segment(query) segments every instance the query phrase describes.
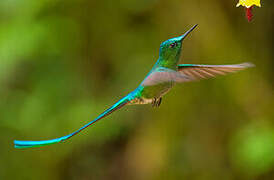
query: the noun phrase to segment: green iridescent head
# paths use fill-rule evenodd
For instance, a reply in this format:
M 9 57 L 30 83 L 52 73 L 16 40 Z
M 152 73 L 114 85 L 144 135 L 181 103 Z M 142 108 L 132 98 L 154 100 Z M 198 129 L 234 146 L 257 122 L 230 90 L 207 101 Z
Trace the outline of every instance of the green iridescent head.
M 182 47 L 182 43 L 185 38 L 197 25 L 197 24 L 195 25 L 185 33 L 183 35 L 169 39 L 163 42 L 160 46 L 160 57 L 164 59 L 175 59 L 179 58 L 181 51 Z

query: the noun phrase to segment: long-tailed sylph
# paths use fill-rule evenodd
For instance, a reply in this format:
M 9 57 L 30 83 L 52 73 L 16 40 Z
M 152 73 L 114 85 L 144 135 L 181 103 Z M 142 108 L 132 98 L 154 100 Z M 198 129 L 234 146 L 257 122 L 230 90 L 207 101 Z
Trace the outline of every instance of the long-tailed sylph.
M 14 143 L 16 148 L 24 148 L 37 147 L 62 142 L 67 140 L 101 119 L 126 105 L 135 104 L 152 104 L 152 106 L 156 107 L 160 106 L 163 97 L 175 84 L 180 83 L 210 78 L 214 77 L 218 75 L 224 75 L 229 73 L 238 71 L 254 65 L 250 63 L 245 63 L 229 65 L 208 65 L 186 64 L 178 64 L 181 54 L 183 41 L 186 37 L 197 25 L 195 25 L 183 35 L 164 41 L 160 46 L 159 58 L 151 70 L 145 78 L 137 88 L 121 99 L 94 119 L 76 131 L 68 135 L 64 136 L 54 139 L 49 140 L 33 141 L 21 141 L 15 140 Z

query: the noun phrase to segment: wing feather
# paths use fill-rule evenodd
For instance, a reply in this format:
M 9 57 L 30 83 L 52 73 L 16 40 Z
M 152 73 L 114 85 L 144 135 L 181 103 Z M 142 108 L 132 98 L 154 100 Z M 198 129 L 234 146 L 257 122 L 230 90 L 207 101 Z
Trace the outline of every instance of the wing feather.
M 175 82 L 183 82 L 190 81 L 192 77 L 184 74 L 182 74 L 174 70 L 167 68 L 160 67 L 162 68 L 158 68 L 151 72 L 144 80 L 141 84 L 143 86 L 151 86 L 164 83 Z
M 182 64 L 178 65 L 178 72 L 183 75 L 188 76 L 190 80 L 195 80 L 206 79 L 218 76 L 219 75 L 224 75 L 242 70 L 249 67 L 253 67 L 254 65 L 251 63 L 241 63 L 243 64 L 225 65 L 206 65 L 186 64 Z
M 141 85 L 146 86 L 151 86 L 163 83 L 171 82 L 178 83 L 193 81 L 202 79 L 206 79 L 215 77 L 219 75 L 224 75 L 242 70 L 246 68 L 254 66 L 253 64 L 249 63 L 241 63 L 243 64 L 225 65 L 206 65 L 186 64 L 182 64 L 178 65 L 178 71 L 173 70 L 168 68 L 161 67 L 154 70 L 145 78 Z

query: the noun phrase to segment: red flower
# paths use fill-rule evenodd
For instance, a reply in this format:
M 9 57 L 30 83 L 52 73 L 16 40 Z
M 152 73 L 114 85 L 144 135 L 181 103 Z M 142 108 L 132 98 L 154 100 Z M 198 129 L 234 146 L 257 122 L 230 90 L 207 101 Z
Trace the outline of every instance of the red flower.
M 255 6 L 261 7 L 260 0 L 239 0 L 239 2 L 236 6 L 238 7 L 242 5 L 243 6 L 245 7 L 246 11 L 246 16 L 249 22 L 251 21 L 253 16 L 252 12 L 252 8 Z

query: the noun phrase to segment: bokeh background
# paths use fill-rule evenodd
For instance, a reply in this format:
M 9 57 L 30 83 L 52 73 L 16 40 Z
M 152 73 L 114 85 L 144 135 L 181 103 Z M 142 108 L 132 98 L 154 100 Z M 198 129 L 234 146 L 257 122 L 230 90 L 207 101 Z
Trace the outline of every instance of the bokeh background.
M 262 0 L 262 8 L 254 8 L 254 19 L 250 24 L 246 21 L 244 7 L 235 8 L 237 1 L 201 0 L 96 0 L 0 0 L 0 179 L 25 180 L 65 180 L 147 179 L 151 180 L 170 179 L 211 180 L 218 179 L 261 180 L 274 178 L 274 108 L 273 87 L 274 9 L 274 1 Z M 216 79 L 178 85 L 164 97 L 160 108 L 153 108 L 149 105 L 137 106 L 128 106 L 99 122 L 68 142 L 40 148 L 18 150 L 13 148 L 13 140 L 39 140 L 58 137 L 76 130 L 136 87 L 157 60 L 159 46 L 162 41 L 183 33 L 198 22 L 198 27 L 184 42 L 182 62 L 189 63 L 216 64 L 229 64 L 249 61 L 255 63 L 256 67 L 234 74 Z

